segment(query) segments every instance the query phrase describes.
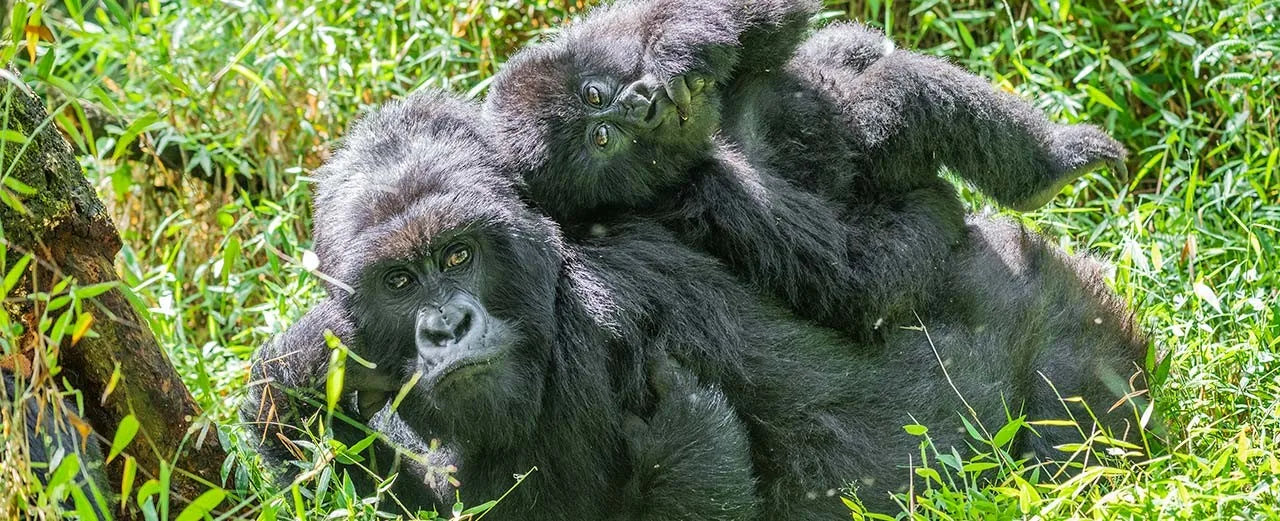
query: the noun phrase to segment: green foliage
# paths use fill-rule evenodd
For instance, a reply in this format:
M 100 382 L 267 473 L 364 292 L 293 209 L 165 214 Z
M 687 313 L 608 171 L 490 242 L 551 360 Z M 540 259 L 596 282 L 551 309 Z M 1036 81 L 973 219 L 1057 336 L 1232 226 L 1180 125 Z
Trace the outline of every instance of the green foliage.
M 1256 0 L 961 0 L 854 0 L 828 3 L 829 18 L 852 17 L 884 27 L 900 46 L 944 56 L 1032 100 L 1059 120 L 1103 125 L 1131 148 L 1132 183 L 1120 184 L 1104 172 L 1073 183 L 1048 209 L 1023 216 L 1025 223 L 1052 235 L 1069 251 L 1094 253 L 1116 264 L 1114 283 L 1152 337 L 1151 369 L 1159 410 L 1135 413 L 1155 430 L 1143 439 L 1150 459 L 1118 457 L 1134 450 L 1096 432 L 1084 446 L 1062 448 L 1079 473 L 1054 482 L 1055 470 L 1032 465 L 1005 451 L 1014 432 L 1038 426 L 1013 416 L 1005 426 L 972 426 L 977 455 L 967 460 L 931 447 L 926 426 L 907 426 L 921 441 L 921 453 L 901 456 L 913 465 L 917 485 L 897 516 L 946 519 L 1043 518 L 1263 518 L 1280 516 L 1280 421 L 1279 304 L 1280 150 L 1276 127 L 1280 114 L 1280 2 Z M 232 405 L 242 397 L 251 350 L 293 321 L 320 292 L 308 265 L 309 171 L 354 117 L 371 105 L 430 85 L 481 95 L 492 72 L 512 50 L 582 8 L 570 1 L 366 2 L 67 1 L 56 7 L 18 0 L 0 56 L 15 59 L 24 78 L 49 99 L 56 123 L 69 138 L 126 239 L 118 271 L 198 401 L 234 446 L 240 446 Z M 228 482 L 198 505 L 243 504 L 238 512 L 265 519 L 369 518 L 374 509 L 328 462 L 354 453 L 328 442 L 317 420 L 315 442 L 299 448 L 312 458 L 300 481 L 281 488 L 242 452 L 225 466 Z M 97 289 L 64 287 L 46 296 L 49 317 L 40 324 L 49 337 L 93 333 L 81 320 L 81 302 Z M 159 483 L 148 481 L 134 495 L 152 518 L 199 519 L 201 510 L 170 511 Z M 178 169 L 160 164 L 156 150 L 181 150 Z M 863 511 L 850 499 L 855 518 L 882 518 Z M 16 334 L 5 319 L 5 343 Z M 976 210 L 984 201 L 964 191 Z

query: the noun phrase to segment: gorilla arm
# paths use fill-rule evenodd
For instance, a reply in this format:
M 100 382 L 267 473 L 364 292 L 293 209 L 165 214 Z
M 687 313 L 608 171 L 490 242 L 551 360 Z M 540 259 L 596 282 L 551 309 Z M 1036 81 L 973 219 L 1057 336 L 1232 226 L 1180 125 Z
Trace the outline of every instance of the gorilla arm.
M 836 176 L 853 170 L 870 177 L 871 186 L 901 186 L 903 179 L 934 175 L 942 164 L 1005 206 L 1024 211 L 1042 207 L 1068 183 L 1099 166 L 1110 166 L 1122 181 L 1127 178 L 1124 147 L 1096 127 L 1082 124 L 1067 125 L 1050 122 L 1043 112 L 1016 95 L 996 89 L 988 81 L 943 60 L 903 50 L 896 50 L 880 33 L 855 23 L 829 25 L 805 42 L 788 65 L 789 78 L 797 84 L 783 87 L 782 95 L 797 88 L 807 96 L 781 96 L 774 144 L 799 143 L 798 149 L 780 157 L 784 160 L 815 156 L 829 162 L 833 154 L 850 153 L 867 161 L 860 169 L 829 170 L 823 174 Z M 804 145 L 833 135 L 844 135 L 848 151 L 830 151 Z M 827 181 L 827 186 L 837 192 L 850 191 L 849 182 Z M 818 121 L 831 120 L 826 128 Z
M 702 89 L 707 81 L 723 85 L 737 82 L 754 81 L 757 76 L 784 65 L 807 31 L 809 19 L 819 11 L 820 3 L 814 0 L 755 0 L 744 2 L 737 0 L 655 0 L 646 4 L 647 16 L 651 17 L 646 27 L 648 39 L 644 63 L 645 71 L 666 85 L 668 97 L 686 112 L 692 96 Z
M 310 418 L 324 418 L 325 387 L 331 351 L 327 344 L 325 332 L 331 332 L 346 345 L 354 346 L 357 339 L 349 317 L 337 302 L 327 298 L 311 309 L 294 325 L 271 340 L 254 354 L 250 374 L 251 384 L 248 395 L 240 406 L 240 416 L 252 436 L 251 440 L 268 465 L 280 473 L 281 482 L 288 482 L 296 477 L 297 467 L 285 463 L 301 456 L 292 441 L 304 433 Z M 398 471 L 401 475 L 390 490 L 405 507 L 432 508 L 436 487 L 448 485 L 441 480 L 426 481 L 431 475 L 429 466 L 402 455 L 397 446 L 406 448 L 420 456 L 430 457 L 428 446 L 393 414 L 382 414 L 376 421 L 376 429 L 382 434 L 369 448 L 364 466 L 384 477 Z M 341 417 L 331 422 L 334 438 L 349 446 L 360 442 L 370 435 L 368 428 L 354 424 L 349 418 Z M 372 372 L 349 360 L 345 377 L 347 390 L 371 388 Z M 364 491 L 374 490 L 377 478 L 360 469 L 349 467 L 351 477 Z M 353 397 L 349 392 L 335 413 L 352 410 Z M 424 492 L 424 482 L 431 487 Z

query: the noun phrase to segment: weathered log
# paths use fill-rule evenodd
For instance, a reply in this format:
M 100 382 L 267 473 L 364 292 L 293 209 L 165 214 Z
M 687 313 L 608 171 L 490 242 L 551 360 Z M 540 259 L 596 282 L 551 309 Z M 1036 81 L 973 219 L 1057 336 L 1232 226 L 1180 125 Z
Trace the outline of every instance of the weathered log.
M 8 177 L 34 189 L 33 194 L 11 181 L 2 188 L 20 204 L 0 204 L 0 218 L 6 250 L 6 273 L 26 253 L 35 257 L 5 302 L 6 312 L 24 325 L 23 347 L 43 346 L 39 325 L 43 303 L 26 296 L 51 291 L 56 283 L 70 277 L 78 287 L 118 280 L 112 262 L 122 246 L 116 228 L 81 169 L 72 150 L 49 117 L 42 102 L 11 71 L 0 69 L 0 121 L 7 122 L 1 165 Z M 82 308 L 93 315 L 93 333 L 73 343 L 68 333 L 58 346 L 48 346 L 58 353 L 58 364 L 69 382 L 85 394 L 86 419 L 97 434 L 111 441 L 121 420 L 132 413 L 141 427 L 126 453 L 137 459 L 140 482 L 148 476 L 159 476 L 161 462 L 176 462 L 169 489 L 178 503 L 195 498 L 209 487 L 202 482 L 217 483 L 225 454 L 215 433 L 190 432 L 200 413 L 191 396 L 145 322 L 119 289 L 110 289 Z M 119 468 L 111 472 L 112 488 L 119 492 Z M 118 381 L 111 382 L 118 369 Z

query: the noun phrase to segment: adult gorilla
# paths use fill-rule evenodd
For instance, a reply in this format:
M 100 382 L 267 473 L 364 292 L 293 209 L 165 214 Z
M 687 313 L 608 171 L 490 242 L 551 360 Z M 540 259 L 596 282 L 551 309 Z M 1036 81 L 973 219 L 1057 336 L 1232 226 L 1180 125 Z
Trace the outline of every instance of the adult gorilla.
M 318 330 L 332 329 L 378 368 L 349 378 L 363 406 L 382 404 L 401 384 L 421 374 L 399 407 L 399 419 L 420 438 L 442 438 L 451 449 L 463 500 L 470 505 L 501 496 L 515 474 L 540 468 L 495 508 L 494 518 L 599 519 L 614 515 L 641 518 L 685 504 L 688 516 L 724 519 L 831 519 L 848 513 L 834 495 L 851 483 L 873 509 L 892 505 L 887 491 L 903 490 L 912 474 L 905 464 L 920 442 L 901 428 L 914 422 L 928 425 L 934 443 L 966 453 L 969 442 L 961 417 L 993 430 L 1004 424 L 1007 411 L 1034 419 L 1075 417 L 1087 433 L 1096 427 L 1080 409 L 1066 410 L 1056 396 L 1082 396 L 1115 437 L 1124 437 L 1133 409 L 1107 410 L 1139 372 L 1144 346 L 1133 330 L 1130 316 L 1103 285 L 1095 262 L 1065 255 L 1016 225 L 983 218 L 970 220 L 968 246 L 961 250 L 940 298 L 930 304 L 922 328 L 888 331 L 882 348 L 851 347 L 845 337 L 802 321 L 743 285 L 713 259 L 684 247 L 662 227 L 643 220 L 615 223 L 609 232 L 582 244 L 564 244 L 552 222 L 521 204 L 509 178 L 501 174 L 472 105 L 437 94 L 420 94 L 375 112 L 356 125 L 320 175 L 316 204 L 316 242 L 323 269 L 354 292 L 334 288 L 324 317 L 309 317 L 256 357 L 255 376 L 273 379 L 275 388 L 315 388 L 327 357 Z M 699 403 L 698 392 L 716 396 L 721 389 L 732 412 L 713 419 L 728 429 L 709 428 L 693 413 L 686 423 L 636 431 L 625 418 L 664 416 L 668 399 Z M 671 357 L 698 379 L 694 390 L 672 394 L 655 393 L 655 363 Z M 1024 430 L 1013 448 L 1047 458 L 1058 456 L 1051 446 L 1082 438 L 1077 428 L 1048 428 L 1037 439 Z M 401 497 L 440 507 L 454 503 L 453 491 L 432 479 L 421 487 L 401 477 Z M 243 409 L 254 425 L 269 425 L 258 388 Z M 657 459 L 687 463 L 666 475 L 635 463 Z M 660 485 L 673 482 L 708 484 L 717 492 Z M 634 443 L 637 436 L 665 435 L 661 443 Z M 737 423 L 744 425 L 749 449 L 738 439 Z M 750 468 L 732 458 L 749 450 Z M 741 493 L 752 489 L 763 506 Z

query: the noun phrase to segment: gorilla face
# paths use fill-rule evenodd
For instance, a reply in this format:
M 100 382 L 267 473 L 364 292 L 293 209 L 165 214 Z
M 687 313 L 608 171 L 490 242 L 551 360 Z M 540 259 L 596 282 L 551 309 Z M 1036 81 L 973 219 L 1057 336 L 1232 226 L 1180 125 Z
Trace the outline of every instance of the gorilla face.
M 519 205 L 509 177 L 503 177 L 493 164 L 486 140 L 478 139 L 474 119 L 451 114 L 475 114 L 475 107 L 439 94 L 426 94 L 391 105 L 362 120 L 348 134 L 343 147 L 318 174 L 320 181 L 316 198 L 316 249 L 326 271 L 353 291 L 334 291 L 335 298 L 349 311 L 359 337 L 358 354 L 376 364 L 381 383 L 360 388 L 361 413 L 371 415 L 405 383 L 417 378 L 413 401 L 402 406 L 402 413 L 427 416 L 431 425 L 493 420 L 506 426 L 540 398 L 551 354 L 557 277 L 562 256 L 552 223 Z
M 473 224 L 456 229 L 446 229 L 426 238 L 411 251 L 388 254 L 361 270 L 353 286 L 356 290 L 348 304 L 363 341 L 379 365 L 396 377 L 387 383 L 397 385 L 416 377 L 421 394 L 444 408 L 481 400 L 492 402 L 496 398 L 483 396 L 489 391 L 537 394 L 521 365 L 538 363 L 538 352 L 517 352 L 536 331 L 525 332 L 512 325 L 521 309 L 537 308 L 539 303 L 490 307 L 484 304 L 503 298 L 494 290 L 516 282 L 523 275 L 498 266 L 501 257 L 514 255 L 515 246 L 500 244 L 500 236 L 484 226 Z M 361 398 L 361 405 L 376 410 L 388 396 L 369 393 Z M 366 240 L 379 242 L 388 240 L 375 233 Z
M 531 197 L 557 218 L 573 217 L 584 212 L 605 207 L 631 207 L 651 204 L 662 190 L 678 185 L 694 162 L 709 155 L 711 136 L 719 124 L 719 102 L 711 81 L 702 77 L 678 76 L 669 80 L 660 79 L 648 62 L 644 31 L 617 27 L 636 22 L 617 15 L 623 9 L 616 7 L 593 15 L 551 42 L 527 47 L 506 63 L 495 79 L 485 108 L 489 123 L 495 127 L 512 163 L 521 169 Z

